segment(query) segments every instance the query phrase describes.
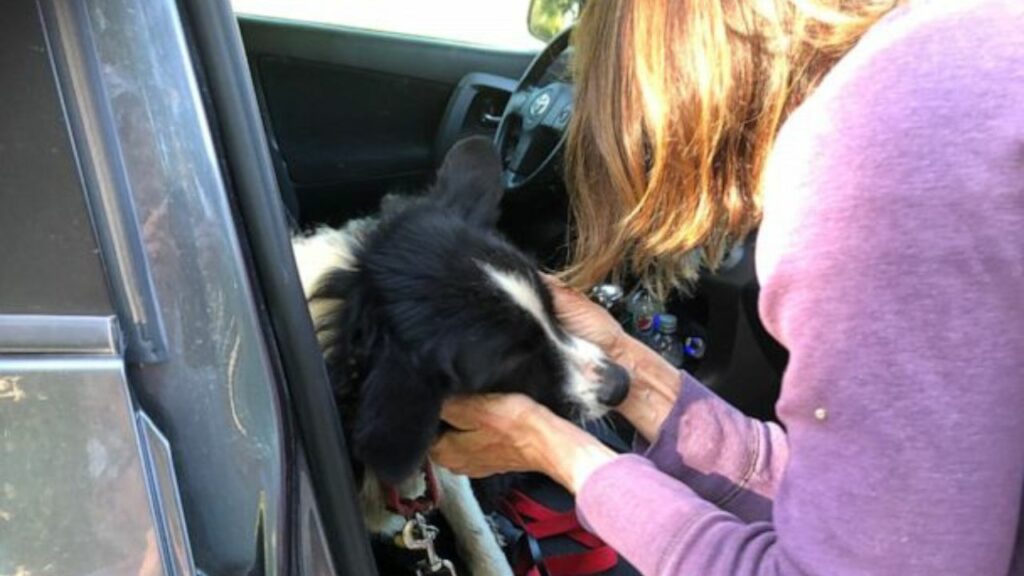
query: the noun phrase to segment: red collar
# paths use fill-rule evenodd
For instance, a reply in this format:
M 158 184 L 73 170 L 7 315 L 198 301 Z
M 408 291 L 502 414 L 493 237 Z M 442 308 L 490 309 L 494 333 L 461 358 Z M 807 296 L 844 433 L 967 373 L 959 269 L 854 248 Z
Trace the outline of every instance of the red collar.
M 386 506 L 389 511 L 411 520 L 417 513 L 424 514 L 440 506 L 442 494 L 430 461 L 426 460 L 422 467 L 425 478 L 426 488 L 425 493 L 414 499 L 402 498 L 395 486 L 382 482 L 380 484 L 385 497 Z

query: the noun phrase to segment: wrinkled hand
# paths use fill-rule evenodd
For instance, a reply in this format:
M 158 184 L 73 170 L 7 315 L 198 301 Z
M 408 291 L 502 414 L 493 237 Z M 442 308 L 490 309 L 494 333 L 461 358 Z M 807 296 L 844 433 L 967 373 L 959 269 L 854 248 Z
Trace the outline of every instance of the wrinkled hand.
M 448 400 L 442 410 L 442 418 L 456 429 L 443 434 L 429 451 L 432 461 L 458 474 L 479 478 L 506 472 L 537 472 L 547 475 L 573 492 L 577 491 L 592 471 L 615 456 L 613 452 L 587 433 L 524 395 L 512 394 L 464 396 Z
M 553 276 L 541 275 L 552 293 L 555 312 L 562 325 L 571 333 L 598 346 L 615 361 L 620 356 L 628 337 L 620 324 L 607 310 L 590 300 L 584 295 L 566 286 Z
M 447 401 L 442 408 L 442 419 L 455 428 L 443 434 L 431 449 L 430 457 L 435 462 L 456 473 L 477 478 L 508 472 L 540 471 L 540 457 L 534 430 L 536 422 L 547 410 L 526 396 L 517 394 L 499 395 L 492 394 L 456 397 Z
M 625 417 L 642 437 L 649 441 L 653 441 L 678 398 L 681 382 L 678 371 L 656 352 L 629 335 L 607 310 L 552 277 L 542 275 L 552 293 L 556 315 L 568 331 L 599 346 L 610 359 L 627 370 L 631 379 L 629 391 L 624 401 L 615 407 L 615 411 Z

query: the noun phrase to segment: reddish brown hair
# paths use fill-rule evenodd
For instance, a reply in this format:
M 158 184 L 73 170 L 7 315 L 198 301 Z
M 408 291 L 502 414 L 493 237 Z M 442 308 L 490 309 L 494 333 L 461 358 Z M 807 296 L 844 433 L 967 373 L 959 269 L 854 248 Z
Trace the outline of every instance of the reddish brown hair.
M 714 269 L 728 245 L 743 238 L 758 224 L 760 216 L 759 181 L 780 124 L 828 70 L 876 20 L 893 8 L 900 0 L 590 0 L 574 33 L 576 104 L 567 142 L 566 167 L 574 218 L 573 261 L 564 277 L 581 289 L 623 272 L 639 276 L 661 295 L 673 287 L 684 287 L 695 278 L 700 264 Z

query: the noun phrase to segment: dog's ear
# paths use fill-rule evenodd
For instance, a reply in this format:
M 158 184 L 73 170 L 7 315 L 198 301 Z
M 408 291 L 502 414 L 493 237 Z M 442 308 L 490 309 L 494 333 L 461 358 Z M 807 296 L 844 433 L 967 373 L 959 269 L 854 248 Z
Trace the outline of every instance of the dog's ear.
M 416 370 L 408 358 L 387 335 L 383 335 L 376 343 L 370 370 L 364 382 L 353 434 L 353 448 L 355 456 L 362 461 L 385 482 L 396 484 L 409 477 L 421 464 L 438 430 L 443 395 L 441 390 Z
M 463 216 L 473 223 L 485 226 L 495 226 L 500 214 L 500 203 L 504 191 L 501 179 L 501 161 L 490 139 L 480 136 L 474 136 L 458 141 L 448 152 L 437 175 L 437 179 L 431 194 L 438 203 Z

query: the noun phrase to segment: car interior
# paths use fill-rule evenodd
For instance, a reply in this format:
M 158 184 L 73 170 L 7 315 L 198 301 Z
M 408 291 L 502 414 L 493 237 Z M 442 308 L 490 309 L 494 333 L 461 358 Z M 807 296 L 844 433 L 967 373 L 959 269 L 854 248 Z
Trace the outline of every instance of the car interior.
M 235 14 L 262 127 L 254 124 L 256 112 L 238 117 L 248 133 L 226 147 L 244 148 L 254 135 L 266 140 L 270 166 L 248 171 L 254 188 L 278 189 L 291 236 L 375 214 L 388 194 L 416 194 L 427 188 L 450 146 L 466 136 L 481 135 L 492 138 L 503 164 L 504 195 L 499 230 L 546 271 L 560 270 L 567 262 L 572 225 L 561 153 L 573 106 L 571 15 L 545 30 L 533 30 L 533 20 L 538 4 L 564 9 L 576 0 L 531 0 L 526 24 L 537 41 L 533 49 L 480 44 L 274 16 Z M 774 408 L 787 355 L 758 322 L 758 289 L 753 260 L 756 232 L 735 247 L 718 270 L 705 272 L 690 292 L 672 294 L 658 309 L 676 317 L 678 343 L 685 343 L 681 366 L 747 415 L 775 421 Z M 337 412 L 323 406 L 331 392 L 306 385 L 290 385 L 298 416 L 296 422 L 309 452 L 309 463 L 333 555 L 351 566 L 366 566 L 368 549 L 359 543 L 362 520 L 345 513 L 356 494 L 335 479 L 352 474 L 338 457 L 346 451 L 323 428 L 338 425 Z M 302 292 L 263 278 L 272 322 L 291 325 L 277 335 L 289 376 L 316 382 L 323 367 L 315 341 L 293 307 L 279 305 Z M 258 204 L 266 219 L 248 223 L 257 270 L 285 258 L 273 237 L 283 235 L 272 207 L 256 194 L 239 196 L 243 214 Z M 628 451 L 634 435 L 626 420 L 612 416 L 589 430 L 614 449 Z M 551 482 L 537 478 L 533 487 L 572 507 L 571 497 Z M 640 292 L 638 283 L 627 279 L 617 289 L 626 305 Z M 209 75 L 214 96 L 234 90 L 233 83 Z M 217 106 L 228 117 L 236 112 L 230 100 Z M 290 368 L 289 357 L 302 358 Z M 589 295 L 600 303 L 599 291 Z
M 375 213 L 386 193 L 414 193 L 426 187 L 449 146 L 468 135 L 495 136 L 506 167 L 506 189 L 501 230 L 520 248 L 533 256 L 544 269 L 557 270 L 566 260 L 570 219 L 559 154 L 572 100 L 569 34 L 558 35 L 540 52 L 498 49 L 450 41 L 240 14 L 239 24 L 280 190 L 295 233 L 324 225 L 337 226 L 350 219 Z M 681 339 L 697 334 L 705 343 L 700 357 L 688 357 L 684 368 L 749 415 L 772 420 L 786 354 L 757 321 L 757 289 L 752 250 L 757 237 L 750 237 L 717 272 L 704 274 L 691 294 L 674 294 L 664 307 L 679 318 Z M 527 108 L 541 92 L 550 95 L 550 108 L 560 108 L 533 127 Z

